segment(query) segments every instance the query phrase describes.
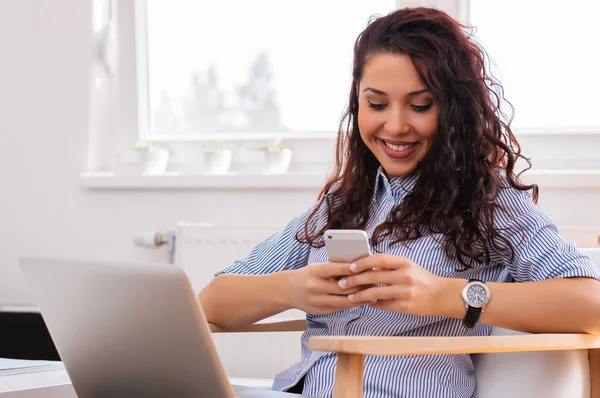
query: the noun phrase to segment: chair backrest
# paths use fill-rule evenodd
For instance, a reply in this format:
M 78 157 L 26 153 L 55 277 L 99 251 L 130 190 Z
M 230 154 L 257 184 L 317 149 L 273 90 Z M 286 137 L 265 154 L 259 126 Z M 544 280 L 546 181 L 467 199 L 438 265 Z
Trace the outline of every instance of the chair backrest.
M 472 356 L 476 372 L 476 384 L 477 396 L 481 398 L 532 397 L 559 398 L 565 397 L 576 398 L 590 398 L 590 372 L 588 350 L 572 350 L 570 351 L 554 351 L 511 353 L 478 354 Z M 597 267 L 600 267 L 600 249 L 579 249 L 582 253 L 591 257 Z M 493 327 L 491 335 L 523 334 L 522 333 Z
M 600 268 L 600 248 L 579 248 L 580 252 L 589 256 L 597 267 Z
M 568 351 L 548 351 L 513 353 L 492 353 L 472 355 L 476 373 L 476 391 L 479 398 L 533 397 L 556 398 L 590 398 L 590 370 L 587 350 L 570 350 Z M 492 335 L 524 334 L 523 333 L 497 328 L 492 328 Z

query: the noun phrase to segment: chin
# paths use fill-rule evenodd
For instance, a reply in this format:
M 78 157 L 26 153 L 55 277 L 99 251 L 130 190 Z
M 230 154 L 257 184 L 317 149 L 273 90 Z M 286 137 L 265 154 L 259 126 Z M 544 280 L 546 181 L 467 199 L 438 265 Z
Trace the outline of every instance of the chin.
M 392 165 L 388 165 L 386 168 L 386 165 L 382 165 L 383 168 L 388 178 L 400 177 L 409 175 L 415 172 L 417 164 L 411 164 L 406 166 Z
M 371 148 L 376 157 L 383 168 L 387 177 L 391 178 L 412 175 L 417 169 L 419 164 L 427 153 L 427 148 L 423 148 L 423 144 L 418 150 L 408 157 L 401 159 L 395 159 L 389 156 L 382 150 L 381 145 L 377 144 L 379 147 Z

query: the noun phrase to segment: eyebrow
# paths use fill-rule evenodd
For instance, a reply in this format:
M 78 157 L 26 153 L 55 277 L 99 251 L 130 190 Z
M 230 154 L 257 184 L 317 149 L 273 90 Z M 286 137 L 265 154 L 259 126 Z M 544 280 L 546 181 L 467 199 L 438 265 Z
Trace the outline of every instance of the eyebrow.
M 363 92 L 370 91 L 376 94 L 380 95 L 387 96 L 387 93 L 381 90 L 375 88 L 369 87 L 368 87 L 363 90 Z M 411 92 L 410 92 L 405 96 L 414 96 L 422 94 L 428 92 L 430 92 L 430 90 L 426 88 L 423 89 Z

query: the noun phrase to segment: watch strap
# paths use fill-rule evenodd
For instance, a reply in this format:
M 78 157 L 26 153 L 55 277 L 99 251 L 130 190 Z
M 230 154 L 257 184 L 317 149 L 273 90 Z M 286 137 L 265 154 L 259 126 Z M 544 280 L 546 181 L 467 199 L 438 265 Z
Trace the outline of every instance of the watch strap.
M 463 320 L 463 325 L 468 329 L 473 329 L 478 321 L 480 317 L 482 310 L 482 308 L 478 308 L 470 306 L 468 306 L 467 309 L 466 314 Z

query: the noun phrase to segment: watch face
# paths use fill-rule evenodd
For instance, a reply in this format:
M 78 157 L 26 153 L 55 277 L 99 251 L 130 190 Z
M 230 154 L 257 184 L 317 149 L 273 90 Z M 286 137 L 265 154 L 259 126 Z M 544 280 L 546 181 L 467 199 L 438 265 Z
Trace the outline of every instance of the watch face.
M 477 282 L 473 282 L 467 286 L 465 293 L 465 299 L 469 305 L 478 308 L 485 306 L 489 300 L 490 296 L 489 291 L 486 285 L 482 283 Z

